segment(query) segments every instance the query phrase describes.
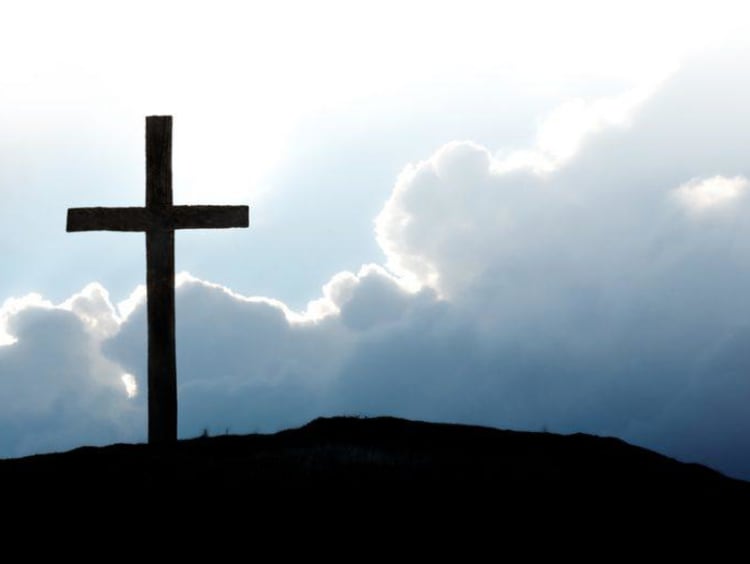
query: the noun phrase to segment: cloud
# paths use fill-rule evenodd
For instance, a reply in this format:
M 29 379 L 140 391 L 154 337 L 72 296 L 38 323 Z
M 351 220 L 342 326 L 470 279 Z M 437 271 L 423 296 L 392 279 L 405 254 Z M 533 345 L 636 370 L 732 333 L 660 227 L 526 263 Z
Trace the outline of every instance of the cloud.
M 735 475 L 750 477 L 750 415 L 742 401 L 748 394 L 746 350 L 750 343 L 750 226 L 744 151 L 732 149 L 749 128 L 750 115 L 738 114 L 724 97 L 750 93 L 740 74 L 715 75 L 710 97 L 694 96 L 708 66 L 677 76 L 632 108 L 590 101 L 564 109 L 558 122 L 577 133 L 564 142 L 541 142 L 527 151 L 554 156 L 555 167 L 503 166 L 506 157 L 474 142 L 452 142 L 403 170 L 375 223 L 375 234 L 388 263 L 335 274 L 303 312 L 296 312 L 274 299 L 243 296 L 227 288 L 182 274 L 177 287 L 177 330 L 181 433 L 268 431 L 331 413 L 391 414 L 424 419 L 470 422 L 525 429 L 611 434 L 691 460 L 712 464 Z M 75 443 L 144 438 L 143 393 L 128 399 L 128 389 L 144 390 L 146 369 L 145 302 L 142 289 L 115 307 L 104 289 L 94 284 L 56 307 L 37 296 L 7 301 L 0 312 L 0 324 L 8 335 L 0 351 L 3 418 L 2 453 L 13 454 Z M 706 148 L 706 129 L 715 143 Z M 702 116 L 713 111 L 710 127 Z
M 618 95 L 602 97 L 589 100 L 580 97 L 567 100 L 550 112 L 538 125 L 535 148 L 510 151 L 500 155 L 492 167 L 497 171 L 504 172 L 519 169 L 528 169 L 540 174 L 550 173 L 558 169 L 575 156 L 591 136 L 610 128 L 624 128 L 629 126 L 638 110 L 651 97 L 669 73 L 660 73 L 658 79 L 642 83 Z
M 140 438 L 143 434 L 139 430 L 144 417 L 143 400 L 128 401 L 120 367 L 102 354 L 101 343 L 114 323 L 106 294 L 102 288 L 92 285 L 61 306 L 54 306 L 34 296 L 22 298 L 4 308 L 6 330 L 12 337 L 13 342 L 0 347 L 0 403 L 0 454 L 7 456 L 62 449 L 89 443 L 100 444 Z
M 487 265 L 508 259 L 525 244 L 517 236 L 531 223 L 535 231 L 550 232 L 558 224 L 569 225 L 572 217 L 582 212 L 581 199 L 589 186 L 577 187 L 576 192 L 562 193 L 548 177 L 563 168 L 597 133 L 610 129 L 620 132 L 630 127 L 637 111 L 656 90 L 659 83 L 647 83 L 631 89 L 620 95 L 588 100 L 577 98 L 564 102 L 540 122 L 534 148 L 492 154 L 489 149 L 472 142 L 454 142 L 446 144 L 428 159 L 406 167 L 400 175 L 390 197 L 375 221 L 376 238 L 387 257 L 387 266 L 405 279 L 449 293 L 457 291 Z
M 729 177 L 718 175 L 709 178 L 701 179 L 692 179 L 678 187 L 675 191 L 675 196 L 688 211 L 698 214 L 728 207 L 739 198 L 745 196 L 749 184 L 747 179 L 741 176 Z

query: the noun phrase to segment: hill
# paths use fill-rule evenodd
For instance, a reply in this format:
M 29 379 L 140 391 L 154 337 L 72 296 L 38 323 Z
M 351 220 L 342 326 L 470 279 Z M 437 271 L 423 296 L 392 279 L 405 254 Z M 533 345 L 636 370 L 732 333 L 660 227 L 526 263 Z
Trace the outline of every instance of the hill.
M 300 428 L 269 435 L 222 436 L 182 440 L 172 446 L 125 445 L 80 448 L 67 452 L 0 461 L 0 483 L 4 485 L 5 501 L 15 498 L 72 496 L 77 499 L 117 499 L 127 503 L 146 497 L 199 499 L 217 504 L 247 500 L 257 506 L 265 501 L 318 498 L 353 504 L 390 501 L 403 505 L 422 500 L 485 505 L 563 507 L 572 504 L 617 508 L 627 506 L 649 507 L 652 511 L 734 506 L 743 507 L 750 499 L 750 483 L 728 478 L 697 464 L 686 464 L 616 439 L 579 434 L 569 435 L 508 431 L 475 426 L 417 422 L 385 417 L 375 418 L 336 417 L 316 420 Z

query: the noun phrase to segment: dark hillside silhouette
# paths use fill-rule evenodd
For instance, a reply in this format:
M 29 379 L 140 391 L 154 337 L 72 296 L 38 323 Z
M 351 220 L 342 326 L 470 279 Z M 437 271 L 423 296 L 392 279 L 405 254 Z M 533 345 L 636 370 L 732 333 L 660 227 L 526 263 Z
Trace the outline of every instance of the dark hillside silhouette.
M 208 500 L 217 505 L 247 502 L 257 508 L 262 501 L 297 500 L 312 496 L 328 499 L 347 499 L 363 510 L 367 501 L 389 501 L 403 504 L 415 499 L 430 499 L 434 503 L 496 504 L 507 509 L 512 506 L 543 507 L 596 505 L 613 512 L 625 506 L 668 512 L 682 506 L 693 512 L 705 507 L 745 507 L 750 500 L 750 484 L 729 478 L 700 465 L 682 463 L 620 440 L 580 434 L 566 436 L 554 434 L 507 431 L 483 427 L 416 422 L 386 417 L 368 419 L 340 417 L 315 420 L 306 426 L 269 435 L 222 436 L 184 440 L 172 445 L 116 445 L 100 448 L 86 447 L 67 452 L 0 461 L 0 481 L 6 492 L 6 498 L 42 495 L 131 500 L 144 495 Z

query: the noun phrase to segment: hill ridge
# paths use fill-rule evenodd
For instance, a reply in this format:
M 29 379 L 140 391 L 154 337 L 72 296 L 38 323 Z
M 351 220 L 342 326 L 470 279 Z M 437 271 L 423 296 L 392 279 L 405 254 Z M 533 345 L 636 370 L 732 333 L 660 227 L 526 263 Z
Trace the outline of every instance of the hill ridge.
M 413 421 L 392 417 L 365 418 L 340 416 L 318 418 L 300 427 L 269 434 L 229 435 L 184 439 L 173 445 L 119 444 L 97 447 L 80 447 L 71 451 L 0 460 L 0 482 L 14 495 L 35 492 L 59 493 L 65 491 L 86 495 L 117 488 L 120 494 L 140 495 L 158 491 L 161 496 L 190 490 L 197 496 L 230 491 L 234 499 L 258 499 L 285 495 L 293 491 L 298 495 L 347 494 L 390 497 L 428 495 L 458 498 L 469 497 L 513 503 L 562 500 L 581 502 L 644 503 L 665 507 L 676 501 L 699 505 L 746 504 L 750 499 L 750 483 L 728 477 L 700 464 L 684 463 L 613 437 L 601 437 L 580 433 L 566 435 L 544 432 L 514 431 L 474 425 Z

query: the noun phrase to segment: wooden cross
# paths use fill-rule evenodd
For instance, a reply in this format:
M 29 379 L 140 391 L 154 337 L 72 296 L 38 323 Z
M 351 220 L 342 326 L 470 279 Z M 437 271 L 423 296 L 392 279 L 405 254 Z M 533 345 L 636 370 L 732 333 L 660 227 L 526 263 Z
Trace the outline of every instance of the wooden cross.
M 142 231 L 146 233 L 147 273 L 148 352 L 148 443 L 173 442 L 177 440 L 177 389 L 176 385 L 174 239 L 174 229 L 249 227 L 249 206 L 172 206 L 172 116 L 151 116 L 146 118 L 146 207 L 97 207 L 68 209 L 67 232 L 100 230 L 119 231 Z

